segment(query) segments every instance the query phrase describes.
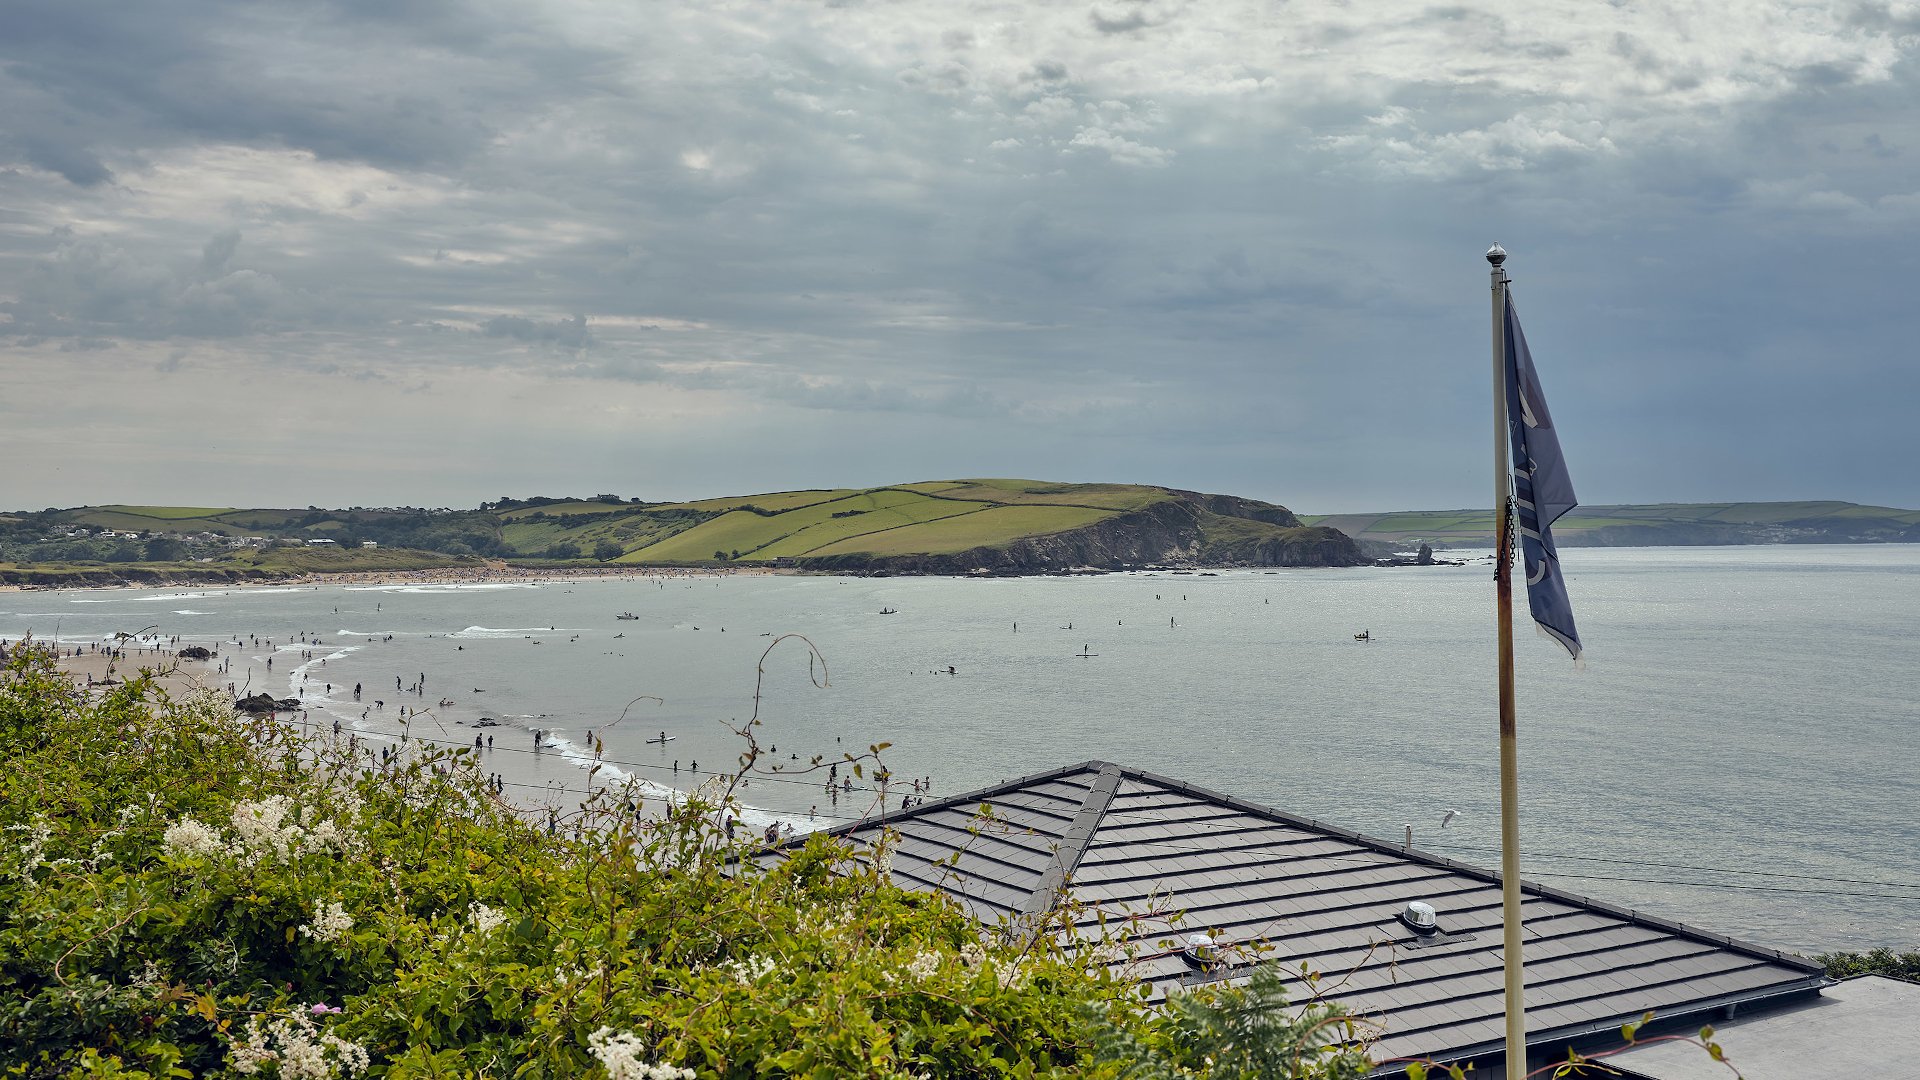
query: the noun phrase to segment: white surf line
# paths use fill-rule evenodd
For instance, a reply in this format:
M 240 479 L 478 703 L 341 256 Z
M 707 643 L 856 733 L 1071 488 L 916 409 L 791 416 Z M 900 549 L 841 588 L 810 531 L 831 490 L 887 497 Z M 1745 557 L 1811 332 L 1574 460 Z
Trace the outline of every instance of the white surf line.
M 522 582 L 450 582 L 446 583 L 395 583 L 343 586 L 343 591 L 365 591 L 387 593 L 413 593 L 470 590 L 527 589 L 538 587 L 532 583 Z
M 323 660 L 342 659 L 358 650 L 361 646 L 333 646 L 337 650 L 323 657 L 316 655 L 314 659 L 306 661 L 288 671 L 290 695 L 299 699 L 303 708 L 316 708 L 324 710 L 339 703 L 333 700 L 324 690 L 315 692 L 311 697 L 303 689 L 303 684 L 308 678 L 308 672 Z M 305 643 L 296 642 L 276 647 L 276 652 L 301 651 L 308 647 Z

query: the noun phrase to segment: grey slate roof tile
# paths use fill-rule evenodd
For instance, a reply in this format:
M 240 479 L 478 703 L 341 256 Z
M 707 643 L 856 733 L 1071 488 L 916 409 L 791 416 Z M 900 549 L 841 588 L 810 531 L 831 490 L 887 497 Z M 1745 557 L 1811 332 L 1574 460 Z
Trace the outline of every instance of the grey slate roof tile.
M 1375 1057 L 1454 1055 L 1504 1038 L 1501 909 L 1499 878 L 1491 873 L 1144 772 L 1094 761 L 942 800 L 884 820 L 903 837 L 894 861 L 895 880 L 907 887 L 950 892 L 988 924 L 1062 898 L 1046 885 L 1065 869 L 1064 894 L 1109 911 L 1187 908 L 1185 930 L 1149 920 L 1136 930 L 1148 952 L 1154 941 L 1213 926 L 1230 942 L 1270 938 L 1273 955 L 1291 972 L 1304 962 L 1321 972 L 1323 996 L 1387 1024 Z M 1701 1008 L 1737 994 L 1807 992 L 1824 981 L 1816 965 L 1588 899 L 1523 883 L 1529 1031 L 1538 1035 L 1617 1022 L 1645 1011 Z M 1377 943 L 1408 937 L 1395 919 L 1402 905 L 1418 898 L 1439 908 L 1443 929 L 1475 938 L 1419 950 Z M 1198 970 L 1178 953 L 1135 962 L 1126 972 L 1152 984 L 1155 999 Z M 876 834 L 881 822 L 869 820 L 832 831 L 864 840 Z M 982 824 L 974 812 L 989 803 L 1001 823 Z M 1084 810 L 1092 835 L 1068 837 Z M 1083 937 L 1098 932 L 1091 912 L 1077 923 Z M 956 867 L 933 865 L 956 850 L 965 850 Z M 1291 984 L 1296 1003 L 1310 993 L 1296 976 Z

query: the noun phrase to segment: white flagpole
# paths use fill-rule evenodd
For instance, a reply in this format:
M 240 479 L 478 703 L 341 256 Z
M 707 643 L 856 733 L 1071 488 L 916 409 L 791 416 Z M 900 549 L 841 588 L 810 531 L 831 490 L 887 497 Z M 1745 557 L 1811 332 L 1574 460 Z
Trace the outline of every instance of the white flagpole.
M 1491 266 L 1495 439 L 1494 496 L 1496 535 L 1496 613 L 1498 634 L 1499 716 L 1506 1041 L 1506 1073 L 1509 1080 L 1524 1080 L 1527 1067 L 1519 855 L 1516 718 L 1512 614 L 1512 558 L 1513 524 L 1505 362 L 1505 305 L 1508 280 L 1502 267 L 1507 255 L 1497 242 L 1485 255 Z

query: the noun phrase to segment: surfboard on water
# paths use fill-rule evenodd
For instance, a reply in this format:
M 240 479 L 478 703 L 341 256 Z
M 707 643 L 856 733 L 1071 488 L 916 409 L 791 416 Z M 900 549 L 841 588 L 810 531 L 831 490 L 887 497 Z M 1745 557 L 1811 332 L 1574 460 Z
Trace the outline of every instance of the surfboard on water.
M 668 741 L 672 741 L 678 737 L 672 736 L 667 736 L 664 738 L 651 738 L 644 741 L 649 744 L 663 744 Z

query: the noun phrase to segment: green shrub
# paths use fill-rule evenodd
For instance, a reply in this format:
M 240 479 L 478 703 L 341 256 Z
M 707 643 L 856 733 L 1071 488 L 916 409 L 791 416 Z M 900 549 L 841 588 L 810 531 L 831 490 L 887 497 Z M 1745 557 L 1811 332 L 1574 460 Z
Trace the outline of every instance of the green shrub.
M 1259 1061 L 1225 1054 L 1204 1039 L 1281 1005 L 1268 983 L 1177 999 L 1165 1017 L 1145 1013 L 1138 985 L 1054 947 L 1053 938 L 985 932 L 947 898 L 894 887 L 883 854 L 816 835 L 792 858 L 763 870 L 725 835 L 735 809 L 728 777 L 664 803 L 615 785 L 572 807 L 526 816 L 494 798 L 474 753 L 404 745 L 389 758 L 351 740 L 300 740 L 287 725 L 235 715 L 228 698 L 206 691 L 173 701 L 142 676 L 95 700 L 57 675 L 45 653 L 17 647 L 0 679 L 0 949 L 0 1072 L 13 1077 L 254 1075 L 299 1080 L 365 1077 L 611 1078 L 1215 1076 L 1237 1080 Z M 1304 1066 L 1286 1076 L 1347 1077 L 1360 1055 L 1326 1052 L 1326 1011 L 1255 1027 L 1285 1036 Z M 1111 1049 L 1144 1046 L 1173 1072 L 1131 1070 Z
M 1875 948 L 1866 954 L 1843 952 L 1818 954 L 1811 958 L 1826 964 L 1826 974 L 1834 979 L 1864 974 L 1876 974 L 1920 983 L 1920 952 L 1894 953 L 1890 948 Z

